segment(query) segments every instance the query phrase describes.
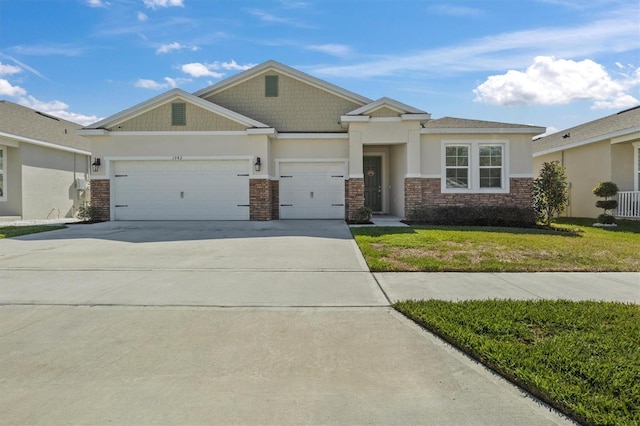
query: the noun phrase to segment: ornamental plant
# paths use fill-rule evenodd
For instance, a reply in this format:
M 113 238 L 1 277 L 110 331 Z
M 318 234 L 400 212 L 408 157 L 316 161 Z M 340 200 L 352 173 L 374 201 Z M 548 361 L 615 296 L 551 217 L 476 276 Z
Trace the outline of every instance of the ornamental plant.
M 549 228 L 554 217 L 564 212 L 569 200 L 569 195 L 567 182 L 566 169 L 557 161 L 543 163 L 539 176 L 533 183 L 533 207 L 539 220 Z
M 598 222 L 604 224 L 615 224 L 615 217 L 611 215 L 608 212 L 617 208 L 618 206 L 618 202 L 616 198 L 610 199 L 611 197 L 615 197 L 619 190 L 617 185 L 613 182 L 600 182 L 592 191 L 595 196 L 604 198 L 604 200 L 598 200 L 595 207 L 604 209 L 604 213 L 598 216 Z

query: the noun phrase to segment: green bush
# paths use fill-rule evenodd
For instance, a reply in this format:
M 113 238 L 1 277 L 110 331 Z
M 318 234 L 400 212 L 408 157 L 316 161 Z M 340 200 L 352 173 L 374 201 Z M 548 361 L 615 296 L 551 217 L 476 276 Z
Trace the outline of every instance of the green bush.
M 613 224 L 616 222 L 614 216 L 606 214 L 600 214 L 598 217 L 598 223 L 605 224 Z
M 604 209 L 604 213 L 598 216 L 599 223 L 606 224 L 611 224 L 615 223 L 615 218 L 611 215 L 607 213 L 611 210 L 618 208 L 618 201 L 615 199 L 609 199 L 609 197 L 615 197 L 619 190 L 617 185 L 613 182 L 600 182 L 592 191 L 595 196 L 605 198 L 605 200 L 598 200 L 596 203 L 596 207 Z
M 357 210 L 355 215 L 352 221 L 354 223 L 361 224 L 365 224 L 370 223 L 371 218 L 372 214 L 372 210 L 368 207 L 366 206 L 362 206 Z
M 87 204 L 80 207 L 76 213 L 76 217 L 83 221 L 88 222 L 96 222 L 100 221 L 100 211 L 97 207 Z
M 533 208 L 525 208 L 501 206 L 420 206 L 409 211 L 407 215 L 408 221 L 415 223 L 442 225 L 465 226 L 493 226 L 516 227 L 533 227 L 536 223 L 536 214 Z

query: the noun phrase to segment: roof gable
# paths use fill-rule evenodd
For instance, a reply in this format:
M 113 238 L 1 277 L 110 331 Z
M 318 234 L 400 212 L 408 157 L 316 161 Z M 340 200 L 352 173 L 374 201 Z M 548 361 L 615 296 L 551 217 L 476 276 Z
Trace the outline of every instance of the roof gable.
M 86 127 L 86 129 L 106 129 L 114 127 L 140 116 L 166 104 L 180 100 L 193 105 L 241 125 L 247 128 L 269 128 L 267 125 L 210 102 L 190 94 L 180 89 L 176 88 L 148 100 L 91 125 Z
M 275 71 L 335 95 L 346 99 L 357 104 L 364 105 L 371 102 L 372 100 L 315 77 L 273 60 L 272 59 L 233 76 L 193 93 L 194 96 L 206 98 L 269 71 Z
M 428 113 L 395 100 L 387 97 L 383 97 L 373 102 L 367 104 L 346 114 L 347 115 L 369 115 L 377 110 L 385 107 L 398 112 L 399 115 L 406 114 L 428 114 Z

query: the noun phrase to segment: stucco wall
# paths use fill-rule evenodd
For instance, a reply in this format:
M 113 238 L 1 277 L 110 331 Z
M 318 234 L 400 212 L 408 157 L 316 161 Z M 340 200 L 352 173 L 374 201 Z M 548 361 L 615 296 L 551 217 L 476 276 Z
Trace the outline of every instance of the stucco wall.
M 89 199 L 88 191 L 78 192 L 76 185 L 76 178 L 88 179 L 88 165 L 87 156 L 26 144 L 22 144 L 22 178 L 23 206 L 22 215 L 23 219 L 51 219 L 69 217 L 73 217 L 80 205 Z
M 0 201 L 0 216 L 22 216 L 22 175 L 21 168 L 22 156 L 20 148 L 7 147 L 5 163 L 6 168 L 5 173 L 5 179 L 6 201 Z
M 206 98 L 210 101 L 275 128 L 281 132 L 345 132 L 339 123 L 341 115 L 363 106 L 332 94 L 326 91 L 277 72 L 269 71 L 254 77 Z M 279 92 L 277 97 L 265 97 L 265 86 L 264 79 L 265 75 L 277 75 L 279 80 Z
M 206 131 L 225 130 L 230 131 L 245 130 L 246 126 L 242 124 L 206 110 L 190 103 L 186 103 L 186 126 L 171 126 L 172 101 L 154 109 L 117 125 L 109 130 L 118 131 Z
M 509 174 L 519 176 L 531 176 L 533 173 L 531 135 L 505 134 L 473 135 L 465 134 L 450 134 L 444 135 L 422 134 L 421 139 L 422 158 L 421 156 L 422 173 L 429 175 L 441 174 L 441 146 L 443 141 L 478 141 L 490 143 L 494 141 L 501 142 L 508 141 L 509 159 Z
M 405 197 L 405 176 L 407 172 L 406 165 L 406 144 L 402 144 L 400 145 L 394 145 L 390 146 L 390 167 L 392 171 L 390 175 L 389 204 L 389 213 L 396 216 L 404 217 L 405 211 L 404 207 Z
M 633 161 L 634 157 L 634 146 L 630 143 L 621 143 L 617 144 L 611 145 L 611 180 L 617 184 L 620 191 L 634 191 L 634 174 L 635 170 Z
M 534 159 L 535 177 L 537 177 L 544 162 L 558 161 L 565 167 L 570 187 L 570 202 L 567 211 L 564 215 L 574 217 L 588 217 L 595 218 L 603 211 L 594 206 L 598 198 L 593 195 L 592 190 L 599 182 L 612 181 L 611 169 L 610 165 L 612 160 L 609 141 L 603 141 L 538 157 Z

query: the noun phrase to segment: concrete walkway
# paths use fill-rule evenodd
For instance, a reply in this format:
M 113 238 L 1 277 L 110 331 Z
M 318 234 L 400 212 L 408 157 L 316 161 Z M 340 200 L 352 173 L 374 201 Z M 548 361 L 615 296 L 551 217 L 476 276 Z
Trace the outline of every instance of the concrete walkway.
M 420 284 L 421 275 L 407 275 L 414 284 L 397 284 L 402 275 L 370 274 L 345 224 L 340 221 L 276 221 L 267 223 L 245 222 L 123 222 L 71 226 L 67 229 L 0 241 L 0 424 L 423 424 L 560 425 L 573 423 L 390 309 L 385 293 L 393 299 L 419 293 L 421 287 L 437 286 L 439 281 Z

